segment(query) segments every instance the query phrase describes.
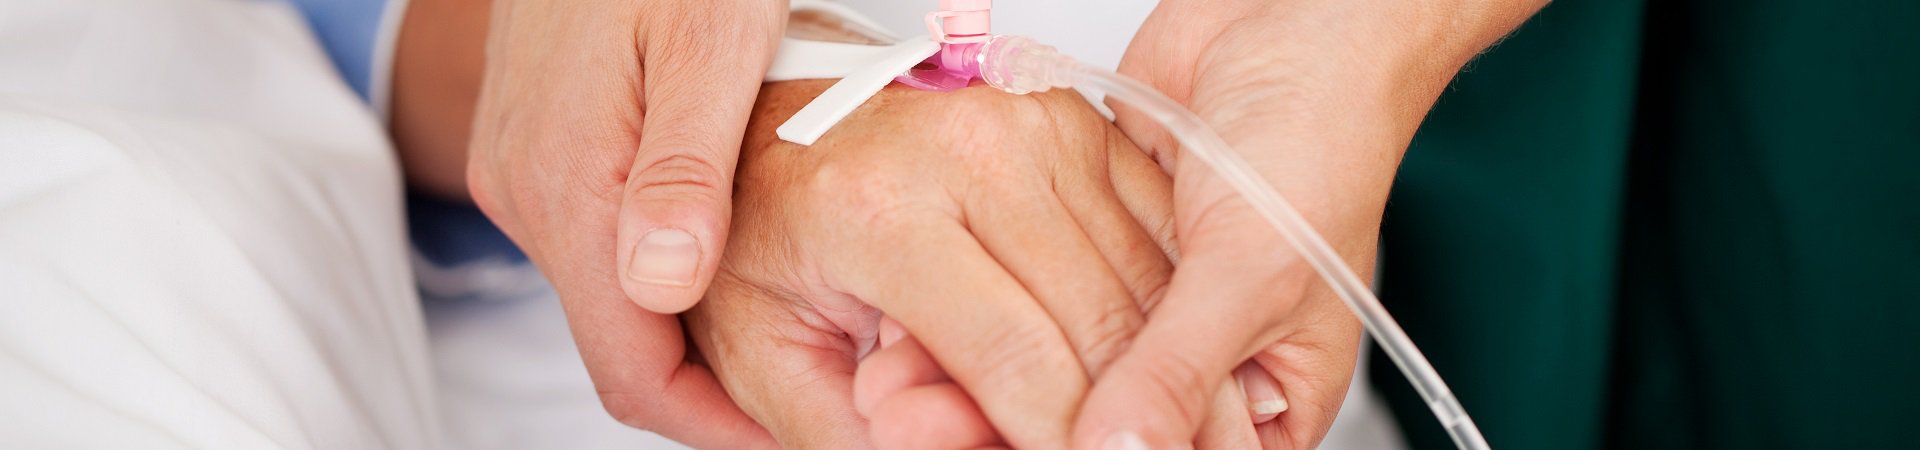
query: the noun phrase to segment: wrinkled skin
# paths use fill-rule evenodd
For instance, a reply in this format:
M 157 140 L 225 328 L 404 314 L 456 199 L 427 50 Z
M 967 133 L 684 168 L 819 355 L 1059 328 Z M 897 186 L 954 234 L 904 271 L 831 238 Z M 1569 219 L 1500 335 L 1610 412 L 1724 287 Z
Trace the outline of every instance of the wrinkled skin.
M 735 193 L 734 235 L 708 297 L 685 315 L 693 340 L 739 405 L 792 448 L 853 448 L 876 444 L 884 448 L 959 448 L 1010 444 L 1024 448 L 1065 448 L 1068 425 L 1092 379 L 1129 341 L 1167 281 L 1171 184 L 1166 174 L 1072 92 L 1015 97 L 977 86 L 950 94 L 888 88 L 810 148 L 775 140 L 771 131 L 829 82 L 773 83 L 764 89 L 743 149 Z M 876 340 L 887 345 L 859 362 Z

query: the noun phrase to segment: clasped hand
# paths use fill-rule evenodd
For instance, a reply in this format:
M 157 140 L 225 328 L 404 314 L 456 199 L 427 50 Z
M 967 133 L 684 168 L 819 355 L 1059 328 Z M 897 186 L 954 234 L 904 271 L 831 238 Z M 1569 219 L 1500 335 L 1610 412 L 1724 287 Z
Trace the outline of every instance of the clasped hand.
M 693 341 L 735 401 L 787 447 L 848 448 L 873 444 L 883 448 L 1068 447 L 1073 422 L 1093 382 L 1127 347 L 1170 281 L 1172 245 L 1172 180 L 1114 126 L 1071 91 L 1015 97 L 981 87 L 946 94 L 889 88 L 811 148 L 775 141 L 770 130 L 826 86 L 825 82 L 774 83 L 763 89 L 745 140 L 736 178 L 734 232 L 706 299 L 685 315 Z M 1194 444 L 1204 448 L 1260 447 L 1245 394 L 1228 383 L 1206 394 L 1215 401 Z M 1276 398 L 1275 381 L 1262 370 L 1246 370 L 1243 377 Z
M 884 93 L 810 149 L 775 143 L 767 131 L 824 84 L 773 85 L 751 106 L 781 23 L 781 1 L 609 3 L 604 7 L 503 0 L 495 5 L 468 174 L 474 198 L 553 280 L 604 404 L 625 422 L 707 448 L 864 446 L 869 435 L 889 447 L 1004 444 L 1026 448 L 1093 448 L 1106 445 L 1301 448 L 1316 444 L 1343 400 L 1360 336 L 1358 324 L 1254 213 L 1140 116 L 1120 107 L 1116 129 L 1070 93 L 1017 99 L 988 91 Z M 1502 8 L 1488 20 L 1463 20 L 1474 8 L 1373 2 L 1265 2 L 1245 0 L 1169 0 L 1144 25 L 1121 68 L 1190 107 L 1244 153 L 1366 277 L 1392 170 L 1427 107 L 1459 65 L 1537 8 L 1536 2 Z M 676 314 L 704 294 L 708 301 L 685 317 L 699 353 L 689 355 Z M 740 132 L 753 119 L 742 153 Z

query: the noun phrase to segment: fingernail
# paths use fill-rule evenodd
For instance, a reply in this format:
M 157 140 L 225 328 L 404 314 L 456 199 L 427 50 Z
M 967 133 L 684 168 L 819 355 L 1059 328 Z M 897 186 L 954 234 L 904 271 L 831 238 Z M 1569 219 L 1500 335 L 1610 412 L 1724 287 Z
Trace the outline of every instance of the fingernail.
M 650 231 L 642 237 L 633 249 L 626 272 L 628 277 L 644 283 L 677 287 L 691 287 L 701 256 L 697 238 L 685 231 L 668 227 Z
M 1130 431 L 1122 431 L 1110 435 L 1102 445 L 1102 450 L 1148 450 L 1146 443 L 1137 433 Z
M 878 332 L 879 343 L 883 348 L 892 344 L 907 336 L 906 329 L 896 321 L 888 317 L 882 316 L 879 326 L 879 334 Z
M 1246 364 L 1236 371 L 1235 376 L 1257 424 L 1289 409 L 1288 403 L 1271 380 L 1270 376 L 1252 364 Z M 1249 382 L 1255 377 L 1262 377 L 1262 379 Z
M 1272 399 L 1274 400 L 1258 401 L 1252 403 L 1252 409 L 1255 414 L 1261 415 L 1278 414 L 1286 411 L 1290 405 L 1283 399 Z

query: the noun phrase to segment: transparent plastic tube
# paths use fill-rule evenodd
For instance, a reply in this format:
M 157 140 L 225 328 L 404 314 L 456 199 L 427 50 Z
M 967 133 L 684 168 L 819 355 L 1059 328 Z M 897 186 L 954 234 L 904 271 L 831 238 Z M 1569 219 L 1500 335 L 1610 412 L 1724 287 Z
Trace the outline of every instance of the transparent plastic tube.
M 1196 114 L 1145 84 L 1062 56 L 1053 48 L 1024 37 L 1001 37 L 988 41 L 978 58 L 982 78 L 991 86 L 1016 94 L 1080 85 L 1103 91 L 1110 97 L 1126 103 L 1164 126 L 1189 154 L 1211 167 L 1281 234 L 1328 283 L 1360 319 L 1368 332 L 1413 385 L 1461 449 L 1487 449 L 1485 438 L 1430 363 L 1378 300 L 1365 282 L 1352 271 L 1317 231 L 1267 182 Z

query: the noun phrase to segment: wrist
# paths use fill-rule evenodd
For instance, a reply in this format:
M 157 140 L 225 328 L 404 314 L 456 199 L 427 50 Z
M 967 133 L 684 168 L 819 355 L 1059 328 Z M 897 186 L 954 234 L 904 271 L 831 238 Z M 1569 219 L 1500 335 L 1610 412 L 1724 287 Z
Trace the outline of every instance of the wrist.
M 467 147 L 475 106 L 480 90 L 490 3 L 484 0 L 409 0 L 394 49 L 390 87 L 389 126 L 410 186 L 449 200 L 469 200 L 466 178 Z
M 1398 162 L 1429 108 L 1461 66 L 1537 9 L 1540 0 L 1498 2 L 1474 0 L 1400 1 L 1351 0 L 1347 1 L 1166 0 L 1143 30 L 1133 70 L 1168 81 L 1161 87 L 1185 102 L 1278 188 L 1345 253 L 1365 250 L 1374 234 Z M 1192 60 L 1191 78 L 1167 77 L 1161 64 Z M 1182 163 L 1181 172 L 1209 170 Z
M 1288 119 L 1323 123 L 1335 121 L 1378 129 L 1383 126 L 1409 138 L 1433 102 L 1462 66 L 1534 13 L 1546 0 L 1334 1 L 1273 2 L 1258 0 L 1168 0 L 1155 15 L 1177 36 L 1209 43 L 1199 56 L 1190 105 L 1211 122 L 1226 127 L 1245 121 L 1273 123 L 1267 119 Z

